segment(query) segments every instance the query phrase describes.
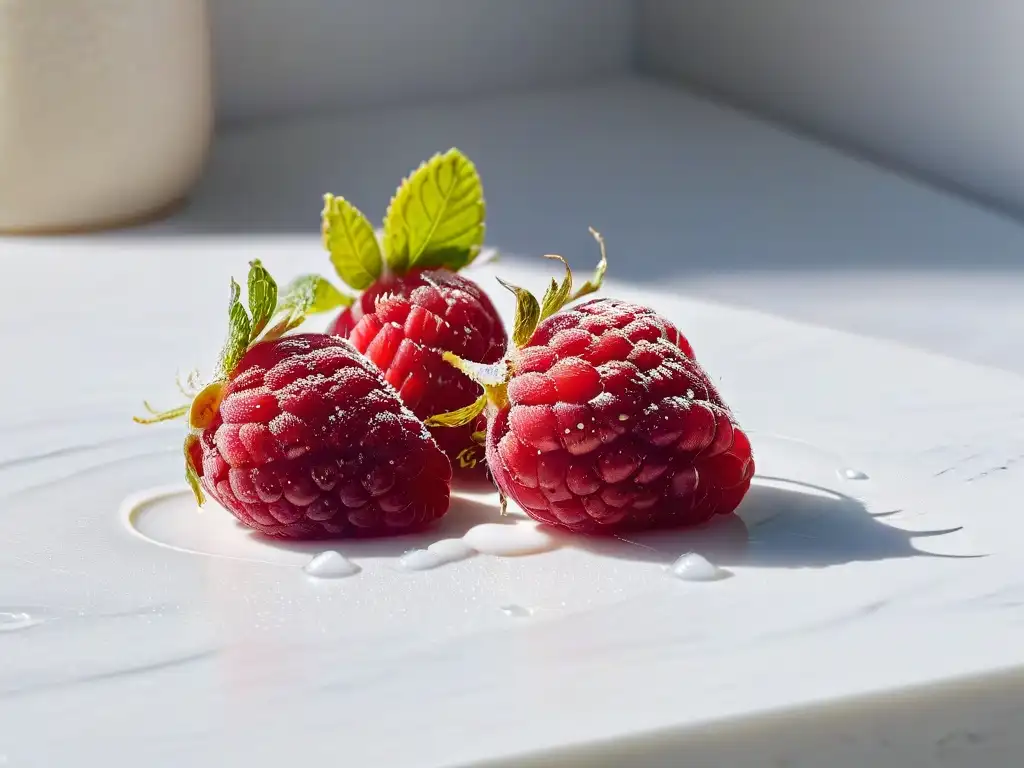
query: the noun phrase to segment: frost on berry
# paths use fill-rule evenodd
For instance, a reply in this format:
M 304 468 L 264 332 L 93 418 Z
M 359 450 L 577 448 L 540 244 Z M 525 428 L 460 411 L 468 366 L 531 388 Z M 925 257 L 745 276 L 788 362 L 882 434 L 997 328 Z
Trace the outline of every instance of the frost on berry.
M 479 386 L 442 359 L 442 353 L 447 351 L 467 360 L 490 364 L 501 359 L 507 345 L 507 335 L 495 308 L 484 292 L 469 279 L 448 270 L 411 271 L 400 277 L 381 278 L 351 307 L 343 311 L 334 324 L 333 333 L 345 336 L 377 366 L 408 408 L 420 419 L 460 409 L 474 402 L 480 395 Z M 482 417 L 479 422 L 459 427 L 432 428 L 431 433 L 458 473 L 484 476 L 483 456 L 471 435 L 485 426 Z
M 519 351 L 508 391 L 509 404 L 491 420 L 487 442 L 488 461 L 499 487 L 536 519 L 586 534 L 702 523 L 714 515 L 734 511 L 748 488 L 755 469 L 749 442 L 695 358 L 691 346 L 672 324 L 647 308 L 603 297 L 558 313 L 541 322 L 529 343 Z
M 225 386 L 220 409 L 213 423 L 200 434 L 198 455 L 191 457 L 204 489 L 245 524 L 269 536 L 301 539 L 396 534 L 426 526 L 447 512 L 451 465 L 420 422 L 403 404 L 376 368 L 339 337 L 305 333 L 257 345 L 241 361 L 236 374 Z

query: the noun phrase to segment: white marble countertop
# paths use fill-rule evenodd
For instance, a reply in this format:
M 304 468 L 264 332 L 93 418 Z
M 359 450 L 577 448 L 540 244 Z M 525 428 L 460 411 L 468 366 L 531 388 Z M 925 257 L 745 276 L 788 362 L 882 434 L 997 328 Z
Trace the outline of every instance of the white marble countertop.
M 1024 749 L 1023 524 L 1016 509 L 1024 483 L 1024 444 L 1018 287 L 1024 231 L 1018 224 L 673 91 L 627 82 L 563 94 L 530 95 L 477 104 L 259 127 L 225 139 L 194 205 L 172 221 L 112 236 L 0 243 L 8 299 L 0 307 L 0 338 L 9 363 L 0 386 L 0 624 L 0 765 L 275 766 L 287 761 L 392 766 L 661 765 L 786 766 L 1006 766 Z M 145 430 L 129 422 L 141 398 L 170 399 L 175 369 L 211 360 L 220 341 L 226 280 L 256 256 L 281 276 L 326 266 L 315 236 L 320 192 L 345 192 L 370 211 L 382 210 L 393 179 L 435 148 L 459 144 L 479 162 L 489 194 L 492 244 L 509 255 L 478 273 L 486 286 L 496 271 L 537 288 L 545 265 L 521 255 L 561 251 L 577 265 L 592 261 L 587 223 L 605 231 L 613 264 L 607 293 L 651 303 L 683 327 L 752 436 L 760 474 L 740 517 L 702 530 L 599 545 L 574 539 L 549 552 L 518 558 L 479 557 L 416 574 L 397 568 L 400 553 L 494 516 L 492 498 L 460 498 L 441 531 L 413 540 L 338 546 L 363 572 L 339 581 L 311 581 L 301 569 L 314 550 L 260 545 L 212 510 L 196 515 L 180 487 L 180 432 L 172 425 Z M 696 585 L 671 578 L 663 567 L 684 551 L 697 550 L 735 574 L 726 581 Z M 125 520 L 125 498 L 167 485 L 170 489 Z

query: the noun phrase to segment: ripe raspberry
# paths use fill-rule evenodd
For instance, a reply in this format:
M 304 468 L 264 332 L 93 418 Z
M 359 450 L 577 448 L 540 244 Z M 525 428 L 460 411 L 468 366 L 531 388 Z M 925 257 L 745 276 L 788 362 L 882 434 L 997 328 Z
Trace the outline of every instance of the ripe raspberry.
M 449 351 L 463 357 L 487 363 L 497 362 L 505 352 L 507 336 L 491 302 L 476 284 L 453 272 L 441 269 L 411 273 L 391 282 L 389 293 L 377 299 L 374 311 L 362 316 L 348 336 L 353 345 L 383 371 L 386 379 L 416 416 L 424 419 L 439 412 L 456 410 L 470 404 L 479 396 L 479 385 L 443 360 L 442 351 Z M 456 472 L 465 475 L 484 472 L 483 450 L 472 438 L 473 432 L 485 428 L 482 421 L 457 428 L 433 428 L 432 435 L 451 460 Z M 336 334 L 346 319 L 344 312 L 335 326 Z
M 698 524 L 736 509 L 749 487 L 754 471 L 750 442 L 674 325 L 647 308 L 614 299 L 597 299 L 555 314 L 561 302 L 545 302 L 547 318 L 537 324 L 537 300 L 520 289 L 514 289 L 519 297 L 515 338 L 518 348 L 510 358 L 502 381 L 484 381 L 490 403 L 485 456 L 498 488 L 538 521 L 592 534 Z M 471 365 L 461 364 L 483 381 L 487 372 Z
M 494 306 L 479 286 L 455 272 L 475 259 L 483 240 L 485 207 L 479 178 L 471 162 L 455 149 L 429 160 L 403 182 L 392 200 L 384 223 L 383 252 L 368 220 L 345 199 L 326 195 L 323 215 L 324 241 L 340 278 L 361 293 L 335 320 L 330 332 L 347 338 L 379 367 L 410 409 L 421 417 L 464 407 L 475 401 L 479 388 L 465 375 L 442 362 L 443 351 L 483 362 L 499 361 L 507 345 L 507 336 Z M 484 477 L 483 447 L 472 436 L 484 426 L 484 421 L 454 429 L 432 430 L 435 438 L 452 463 L 457 480 L 478 481 Z
M 292 316 L 250 346 L 251 327 L 240 327 L 237 337 L 244 340 L 230 354 L 222 377 L 199 392 L 188 411 L 193 430 L 186 441 L 186 474 L 200 498 L 199 485 L 244 524 L 269 536 L 293 539 L 376 536 L 402 533 L 426 526 L 447 512 L 451 466 L 423 425 L 407 409 L 376 368 L 343 339 L 327 334 L 274 335 L 295 322 Z M 235 298 L 232 305 L 232 322 L 246 314 Z M 155 417 L 183 415 L 182 408 Z

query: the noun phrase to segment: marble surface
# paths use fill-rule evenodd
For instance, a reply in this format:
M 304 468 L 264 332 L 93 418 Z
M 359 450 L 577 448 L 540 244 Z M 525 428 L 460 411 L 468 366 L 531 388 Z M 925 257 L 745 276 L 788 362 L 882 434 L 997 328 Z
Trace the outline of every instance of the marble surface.
M 223 225 L 213 237 L 193 209 L 171 223 L 120 236 L 0 243 L 8 299 L 0 307 L 0 338 L 9 364 L 0 386 L 0 633 L 0 765 L 274 766 L 288 762 L 399 766 L 662 765 L 792 766 L 1006 766 L 1024 749 L 1024 587 L 1019 499 L 1024 481 L 1024 412 L 1021 375 L 877 338 L 681 295 L 685 270 L 637 283 L 643 260 L 611 221 L 592 220 L 608 237 L 612 267 L 606 294 L 651 303 L 683 328 L 751 435 L 759 465 L 758 480 L 738 516 L 697 531 L 645 535 L 601 543 L 557 537 L 520 557 L 478 553 L 422 571 L 401 566 L 402 554 L 500 521 L 491 496 L 461 497 L 437 532 L 389 542 L 278 548 L 250 537 L 214 508 L 198 514 L 180 484 L 180 426 L 133 426 L 141 398 L 170 403 L 175 369 L 210 363 L 221 341 L 227 278 L 256 256 L 281 277 L 326 266 L 313 233 L 230 231 L 232 203 L 200 194 Z M 730 114 L 719 118 L 738 136 L 764 137 L 746 148 L 765 177 L 806 173 L 820 158 L 837 177 L 821 194 L 869 182 L 941 229 L 953 218 L 1007 250 L 1022 234 L 1009 223 L 749 122 Z M 499 273 L 538 290 L 549 272 L 547 264 L 525 254 L 476 270 L 485 287 Z M 706 114 L 682 96 L 640 90 L 617 104 L 645 103 L 650 119 L 670 113 Z M 668 567 L 685 552 L 697 552 L 732 575 L 709 582 L 681 581 Z M 593 261 L 584 235 L 536 249 L 564 251 L 576 265 Z M 328 579 L 306 572 L 312 557 L 333 547 L 357 572 L 328 557 Z M 782 219 L 818 226 L 795 191 Z M 501 526 L 503 546 L 533 534 L 515 517 Z M 526 177 L 505 176 L 495 161 L 492 186 L 507 194 Z M 494 200 L 495 245 L 507 251 L 500 232 L 514 229 Z M 722 142 L 721 132 L 681 136 L 678 147 Z M 1010 359 L 1014 343 L 997 328 L 987 338 Z M 622 213 L 622 231 L 639 233 L 645 214 Z M 811 290 L 794 277 L 771 301 Z M 625 191 L 638 192 L 641 182 L 622 176 Z M 558 117 L 564 100 L 551 100 L 549 116 Z M 523 226 L 541 214 L 526 207 Z M 902 315 L 903 328 L 926 322 Z M 873 230 L 861 245 L 885 239 Z

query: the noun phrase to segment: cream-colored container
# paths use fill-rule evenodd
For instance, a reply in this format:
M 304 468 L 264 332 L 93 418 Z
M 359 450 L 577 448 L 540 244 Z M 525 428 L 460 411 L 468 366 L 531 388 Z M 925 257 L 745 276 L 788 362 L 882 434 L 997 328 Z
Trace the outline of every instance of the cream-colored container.
M 213 129 L 210 37 L 205 0 L 0 0 L 0 233 L 48 233 L 105 228 L 156 217 L 182 200 L 201 172 Z

